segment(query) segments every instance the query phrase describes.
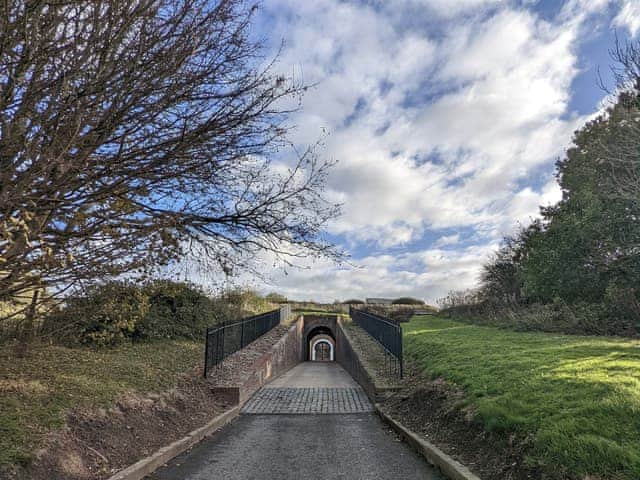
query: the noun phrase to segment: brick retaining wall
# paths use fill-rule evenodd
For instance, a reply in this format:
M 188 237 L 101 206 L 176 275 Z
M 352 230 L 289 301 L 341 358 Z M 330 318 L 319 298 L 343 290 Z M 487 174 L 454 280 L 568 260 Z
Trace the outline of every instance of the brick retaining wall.
M 272 348 L 255 361 L 251 367 L 248 375 L 244 377 L 240 383 L 236 385 L 212 386 L 211 391 L 220 398 L 224 398 L 228 403 L 242 405 L 258 390 L 267 383 L 284 373 L 299 363 L 302 355 L 301 350 L 302 343 L 303 323 L 301 316 L 278 341 L 274 344 Z

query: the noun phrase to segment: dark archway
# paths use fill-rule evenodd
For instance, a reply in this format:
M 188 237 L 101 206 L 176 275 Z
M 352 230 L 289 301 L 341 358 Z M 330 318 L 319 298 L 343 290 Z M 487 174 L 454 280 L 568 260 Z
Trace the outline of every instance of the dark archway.
M 335 361 L 335 337 L 331 328 L 321 325 L 313 328 L 307 333 L 305 340 L 305 360 L 310 361 Z
M 308 315 L 304 315 L 303 328 L 302 334 L 300 338 L 301 342 L 301 355 L 300 360 L 305 361 L 312 360 L 311 341 L 315 336 L 327 335 L 326 339 L 332 343 L 334 354 L 334 360 L 337 356 L 336 328 L 337 316 L 323 315 L 317 315 L 312 314 Z

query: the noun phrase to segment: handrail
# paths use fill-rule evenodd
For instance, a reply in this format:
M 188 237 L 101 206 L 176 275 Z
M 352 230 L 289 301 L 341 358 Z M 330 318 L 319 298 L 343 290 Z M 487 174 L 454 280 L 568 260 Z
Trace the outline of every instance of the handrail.
M 287 305 L 275 310 L 247 317 L 239 321 L 211 326 L 206 329 L 205 342 L 204 376 L 206 378 L 211 368 L 217 365 L 230 355 L 239 350 L 271 330 L 290 315 L 290 307 Z
M 403 356 L 402 333 L 400 325 L 392 320 L 374 313 L 350 307 L 349 313 L 353 321 L 364 330 L 383 347 L 383 349 L 391 361 L 389 366 L 393 365 L 394 372 L 399 374 L 400 379 L 403 377 Z

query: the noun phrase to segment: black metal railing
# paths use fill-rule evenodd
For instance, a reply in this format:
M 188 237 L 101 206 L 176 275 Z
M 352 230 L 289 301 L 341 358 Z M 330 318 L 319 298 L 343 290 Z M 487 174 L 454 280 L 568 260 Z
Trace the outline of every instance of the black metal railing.
M 401 378 L 403 377 L 403 362 L 402 331 L 400 325 L 392 320 L 388 318 L 362 310 L 350 307 L 350 316 L 354 323 L 363 329 L 383 347 L 386 359 L 389 361 L 389 369 Z
M 234 322 L 229 322 L 207 328 L 206 332 L 204 376 L 206 378 L 210 369 L 222 362 L 225 358 L 249 344 L 275 327 L 290 314 L 290 306 L 287 305 L 279 309 L 265 313 L 256 315 Z

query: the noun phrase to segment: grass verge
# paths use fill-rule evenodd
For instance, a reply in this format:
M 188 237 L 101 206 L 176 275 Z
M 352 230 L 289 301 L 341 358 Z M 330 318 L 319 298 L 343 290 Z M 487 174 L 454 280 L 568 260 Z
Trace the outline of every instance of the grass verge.
M 540 467 L 554 478 L 595 476 L 601 478 L 623 480 L 640 478 L 640 341 L 605 337 L 590 337 L 519 332 L 467 324 L 431 316 L 415 317 L 403 327 L 405 354 L 420 365 L 429 376 L 443 378 L 464 389 L 467 401 L 486 430 L 508 434 L 535 435 L 534 448 L 526 462 Z
M 40 446 L 46 433 L 64 425 L 67 412 L 73 408 L 95 408 L 112 406 L 117 397 L 126 392 L 158 392 L 174 387 L 180 375 L 200 361 L 203 353 L 201 344 L 196 342 L 176 341 L 160 341 L 151 343 L 127 344 L 111 349 L 68 348 L 48 345 L 33 345 L 24 359 L 12 355 L 12 349 L 5 344 L 0 351 L 0 465 L 29 463 L 35 450 Z

